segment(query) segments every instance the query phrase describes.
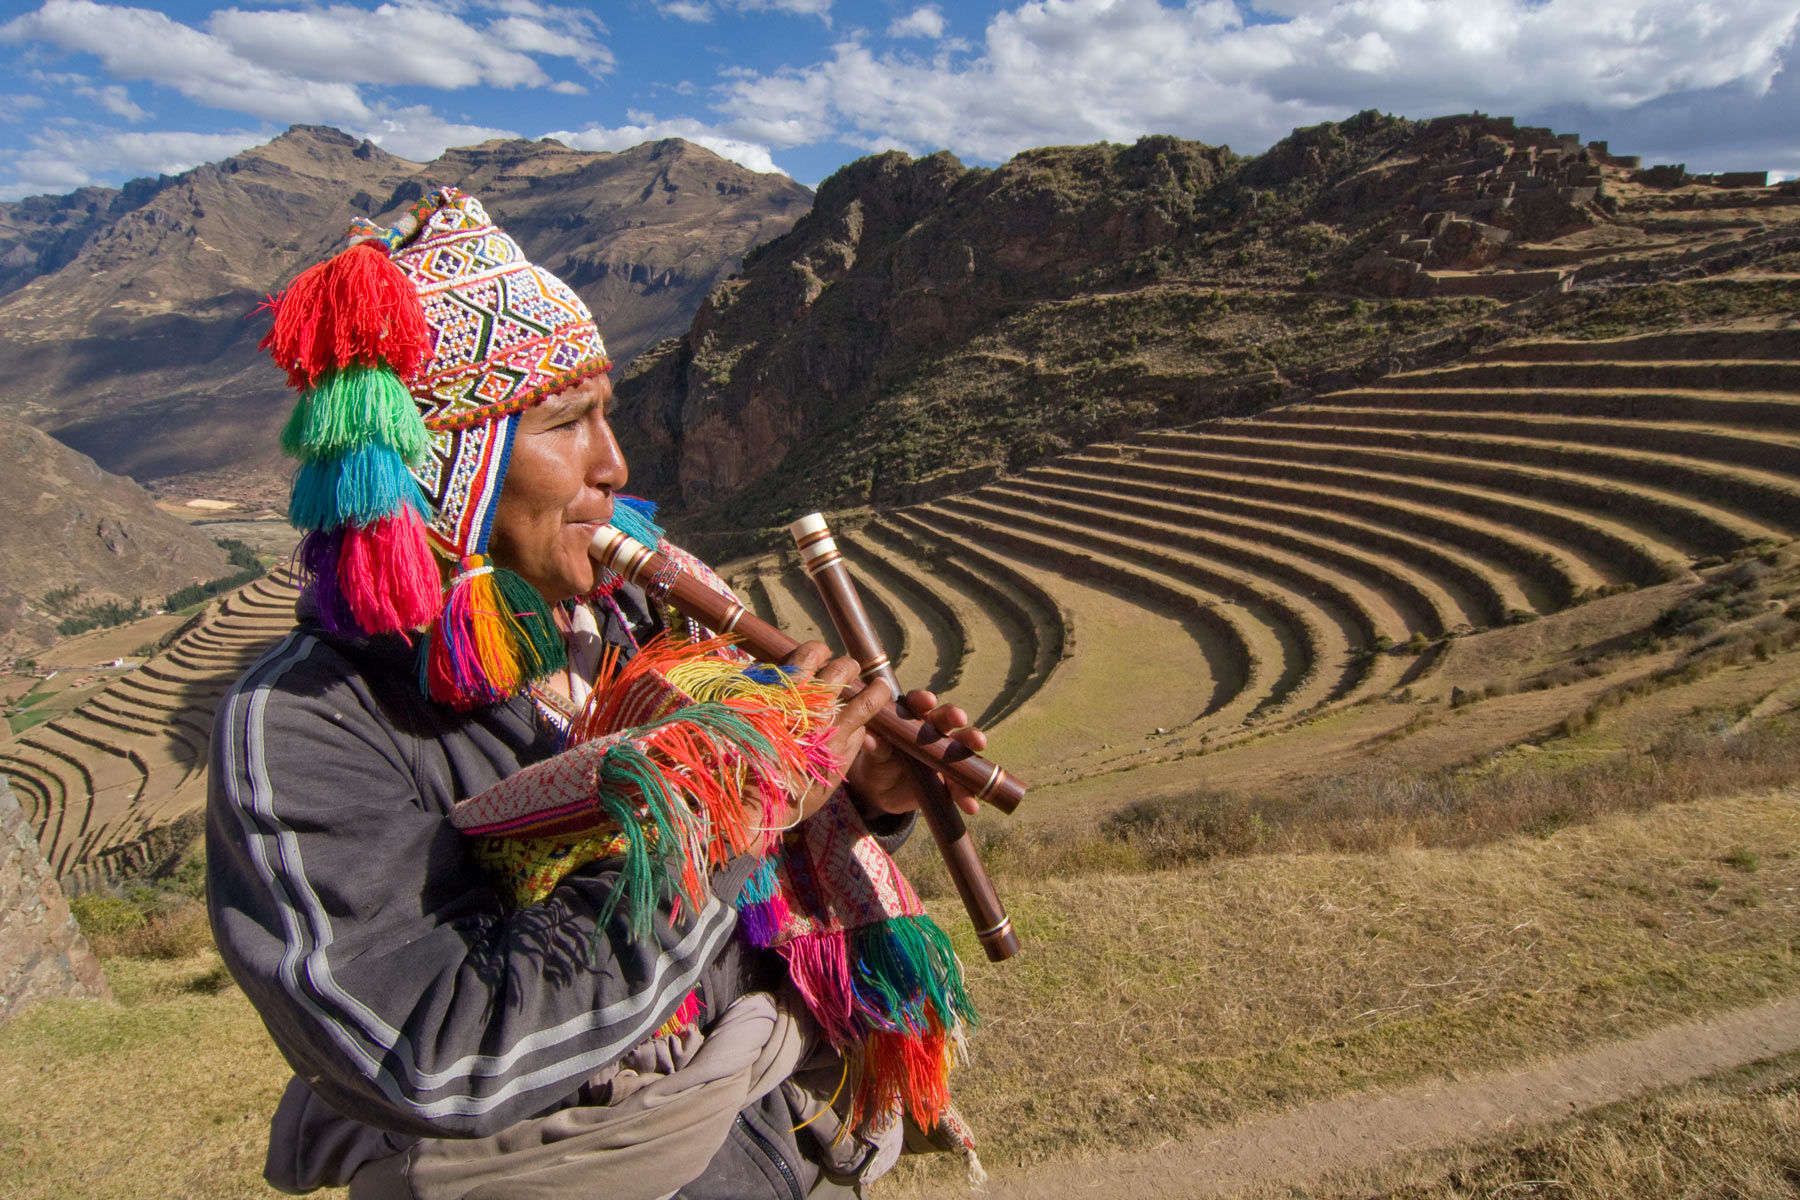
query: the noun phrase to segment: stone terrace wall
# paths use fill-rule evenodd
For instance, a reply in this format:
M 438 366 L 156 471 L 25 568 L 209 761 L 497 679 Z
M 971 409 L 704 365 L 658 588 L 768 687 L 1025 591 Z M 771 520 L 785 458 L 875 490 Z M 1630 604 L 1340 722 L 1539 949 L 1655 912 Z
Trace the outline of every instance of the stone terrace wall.
M 33 1001 L 55 997 L 109 998 L 110 994 L 100 966 L 76 924 L 55 874 L 43 857 L 29 823 L 4 778 L 0 776 L 0 1023 L 4 1023 Z

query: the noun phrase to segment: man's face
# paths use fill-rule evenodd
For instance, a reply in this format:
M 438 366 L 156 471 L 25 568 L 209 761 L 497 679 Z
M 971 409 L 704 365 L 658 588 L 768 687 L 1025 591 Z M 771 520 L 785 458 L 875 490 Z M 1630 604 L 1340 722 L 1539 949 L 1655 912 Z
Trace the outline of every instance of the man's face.
M 552 602 L 588 593 L 598 584 L 598 568 L 586 551 L 596 529 L 611 519 L 615 492 L 627 483 L 628 469 L 606 418 L 612 395 L 610 380 L 604 373 L 565 390 L 521 414 L 496 514 L 490 548 L 496 564 L 516 572 Z

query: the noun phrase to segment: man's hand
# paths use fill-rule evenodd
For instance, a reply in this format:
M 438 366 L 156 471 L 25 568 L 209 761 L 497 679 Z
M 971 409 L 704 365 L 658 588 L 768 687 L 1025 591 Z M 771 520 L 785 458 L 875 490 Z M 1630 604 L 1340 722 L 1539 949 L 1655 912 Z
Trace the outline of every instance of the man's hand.
M 892 703 L 887 685 L 877 682 L 864 687 L 862 691 L 839 709 L 827 744 L 836 760 L 848 767 L 868 742 L 880 741 L 864 731 L 865 727 L 875 714 Z M 857 680 L 860 674 L 860 664 L 848 656 L 832 658 L 830 648 L 823 642 L 813 641 L 800 644 L 784 662 L 797 682 L 812 679 L 842 687 Z M 812 785 L 798 800 L 799 812 L 791 815 L 795 821 L 804 821 L 820 808 L 845 778 L 845 768 L 841 767 L 825 779 Z
M 904 813 L 917 809 L 924 799 L 912 760 L 884 740 L 864 732 L 861 747 L 844 780 L 866 816 Z M 937 695 L 924 689 L 907 693 L 906 708 L 975 753 L 984 751 L 988 743 L 984 732 L 970 724 L 967 712 L 956 704 L 940 704 Z M 950 794 L 962 811 L 974 814 L 979 805 L 968 790 L 947 780 Z

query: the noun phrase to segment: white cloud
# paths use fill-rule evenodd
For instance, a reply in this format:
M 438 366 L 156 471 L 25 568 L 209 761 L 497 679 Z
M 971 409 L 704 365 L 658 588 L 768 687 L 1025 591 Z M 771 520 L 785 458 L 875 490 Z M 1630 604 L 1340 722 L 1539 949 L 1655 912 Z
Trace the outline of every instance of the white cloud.
M 180 173 L 202 163 L 224 158 L 269 139 L 268 131 L 241 130 L 213 133 L 158 131 L 85 133 L 50 127 L 35 134 L 30 145 L 10 158 L 11 177 L 0 184 L 0 200 L 47 192 L 64 192 L 97 182 L 127 176 Z
M 151 114 L 131 100 L 124 86 L 108 85 L 99 87 L 89 86 L 79 86 L 74 89 L 76 93 L 92 100 L 110 113 L 123 119 L 134 122 L 146 119 Z
M 517 138 L 519 134 L 509 130 L 451 121 L 426 106 L 419 105 L 384 111 L 374 123 L 357 127 L 351 131 L 367 138 L 389 152 L 413 161 L 423 162 L 433 160 L 450 147 L 471 145 L 497 138 Z
M 47 44 L 61 50 L 95 55 L 110 78 L 160 83 L 201 104 L 286 122 L 368 123 L 382 116 L 357 85 L 420 86 L 451 90 L 475 86 L 544 88 L 562 94 L 580 94 L 581 84 L 554 81 L 538 61 L 540 57 L 569 59 L 597 77 L 614 69 L 613 53 L 602 41 L 605 26 L 585 8 L 509 0 L 429 5 L 416 0 L 397 0 L 368 9 L 339 4 L 320 7 L 265 9 L 225 8 L 211 14 L 204 29 L 180 23 L 155 10 L 96 3 L 92 0 L 45 0 L 41 7 L 0 26 L 0 42 Z M 120 92 L 94 98 L 118 115 L 129 116 L 130 99 Z
M 145 80 L 167 86 L 199 103 L 274 120 L 358 121 L 369 118 L 371 112 L 354 87 L 340 81 L 306 79 L 283 70 L 248 61 L 217 38 L 147 9 L 101 5 L 88 0 L 47 0 L 43 6 L 0 27 L 0 41 L 44 41 L 61 49 L 93 54 L 113 78 Z
M 942 38 L 946 28 L 946 20 L 941 10 L 934 4 L 915 9 L 905 16 L 896 19 L 888 25 L 887 34 L 891 37 L 916 37 L 934 40 Z
M 26 93 L 0 94 L 0 122 L 11 122 L 21 120 L 25 114 L 41 109 L 47 103 L 42 96 Z
M 770 11 L 801 15 L 816 16 L 828 20 L 833 0 L 724 0 L 729 6 L 739 11 Z
M 1279 0 L 1257 6 L 1276 21 L 1249 25 L 1232 0 L 1193 0 L 1178 8 L 1153 0 L 1032 0 L 993 17 L 978 56 L 876 54 L 856 36 L 837 43 L 828 58 L 805 67 L 728 75 L 720 107 L 733 133 L 783 147 L 835 139 L 861 145 L 886 139 L 998 161 L 1028 146 L 1101 140 L 1129 141 L 1146 132 L 1171 132 L 1254 152 L 1295 128 L 1372 107 L 1419 116 L 1471 110 L 1521 114 L 1560 103 L 1613 112 L 1682 91 L 1731 86 L 1766 91 L 1800 17 L 1796 0 L 1748 0 L 1728 6 L 1680 0 L 1498 0 L 1482 7 L 1454 0 Z
M 211 15 L 207 30 L 245 59 L 310 80 L 457 88 L 484 84 L 501 88 L 547 86 L 551 80 L 532 54 L 575 58 L 604 69 L 611 67 L 611 53 L 597 43 L 586 41 L 566 23 L 549 24 L 537 17 L 507 16 L 478 27 L 441 7 L 406 2 L 382 4 L 369 10 L 342 5 L 306 10 L 254 11 L 227 8 Z
M 730 136 L 695 119 L 684 117 L 657 119 L 646 113 L 634 112 L 627 113 L 632 123 L 611 127 L 592 125 L 578 131 L 555 131 L 543 134 L 575 149 L 595 151 L 620 151 L 648 141 L 676 137 L 693 142 L 754 172 L 767 173 L 784 173 L 775 164 L 767 145 Z
M 719 7 L 739 13 L 770 12 L 819 17 L 826 25 L 830 25 L 830 16 L 833 0 L 718 0 Z M 711 21 L 716 13 L 712 0 L 658 0 L 656 7 L 661 13 L 684 21 L 698 23 Z

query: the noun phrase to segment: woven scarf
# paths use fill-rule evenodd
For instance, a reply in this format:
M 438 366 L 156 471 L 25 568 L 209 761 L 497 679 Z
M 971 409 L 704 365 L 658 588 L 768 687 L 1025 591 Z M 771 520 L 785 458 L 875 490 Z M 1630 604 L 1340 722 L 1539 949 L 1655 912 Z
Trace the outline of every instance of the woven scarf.
M 790 799 L 835 769 L 826 745 L 837 695 L 831 686 L 794 680 L 785 670 L 755 663 L 724 638 L 663 635 L 622 663 L 616 653 L 604 659 L 587 707 L 569 728 L 570 748 L 457 805 L 451 817 L 517 904 L 538 903 L 571 871 L 594 860 L 618 860 L 623 874 L 600 916 L 603 927 L 622 904 L 634 937 L 648 937 L 659 904 L 697 909 L 706 902 L 708 876 L 744 853 L 759 859 L 737 902 L 738 936 L 785 959 L 790 980 L 854 1079 L 848 1124 L 858 1130 L 880 1128 L 903 1114 L 936 1139 L 972 1151 L 966 1126 L 949 1106 L 948 1075 L 974 1014 L 951 943 L 841 790 L 809 819 L 789 828 Z M 676 1031 L 698 1014 L 691 995 L 663 1031 Z

